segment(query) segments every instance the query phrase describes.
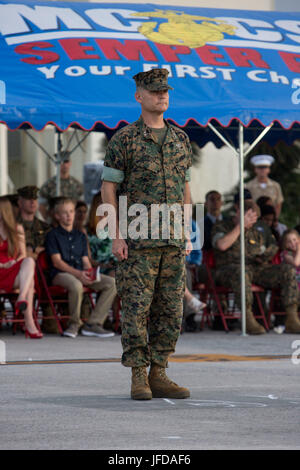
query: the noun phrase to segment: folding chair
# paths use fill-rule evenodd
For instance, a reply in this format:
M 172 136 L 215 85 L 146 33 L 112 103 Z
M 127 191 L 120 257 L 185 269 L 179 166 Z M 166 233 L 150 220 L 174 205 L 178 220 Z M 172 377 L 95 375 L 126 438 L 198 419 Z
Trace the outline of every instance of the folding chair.
M 1 328 L 4 323 L 13 325 L 12 333 L 15 334 L 18 326 L 24 326 L 24 320 L 23 315 L 16 316 L 15 311 L 15 305 L 17 298 L 19 294 L 19 289 L 13 289 L 12 291 L 8 292 L 0 289 L 0 301 L 3 306 L 3 310 L 1 312 L 0 324 Z
M 217 311 L 213 313 L 214 316 L 220 316 L 224 327 L 225 331 L 229 333 L 229 328 L 226 320 L 241 319 L 241 312 L 234 301 L 234 294 L 232 289 L 222 286 L 216 285 L 212 272 L 215 267 L 215 262 L 213 250 L 210 250 L 203 253 L 203 263 L 205 264 L 207 271 L 207 275 L 206 292 L 209 297 L 207 304 L 211 314 L 212 314 L 211 310 L 212 299 L 215 303 Z M 252 283 L 251 289 L 255 299 L 256 299 L 258 308 L 258 313 L 254 314 L 255 318 L 262 320 L 265 328 L 268 332 L 269 329 L 265 314 L 260 297 L 260 294 L 265 292 L 265 289 Z M 227 301 L 227 312 L 225 312 L 220 299 L 221 295 L 225 297 Z
M 198 293 L 199 297 L 202 302 L 207 304 L 208 300 L 208 293 L 206 284 L 199 281 L 197 273 L 197 268 L 194 266 L 187 266 L 187 269 L 191 272 L 192 282 L 192 291 Z M 209 326 L 212 326 L 210 312 L 206 305 L 206 307 L 202 310 L 203 313 L 202 318 L 200 324 L 201 331 L 204 328 L 205 320 Z
M 44 251 L 39 254 L 37 261 L 36 280 L 37 303 L 36 312 L 38 312 L 43 305 L 50 305 L 52 316 L 43 316 L 40 318 L 51 319 L 55 319 L 59 333 L 63 336 L 63 327 L 62 322 L 65 320 L 70 318 L 70 315 L 64 314 L 61 307 L 63 304 L 68 305 L 68 291 L 64 288 L 60 286 L 50 284 L 49 271 L 50 266 L 48 256 L 45 251 Z M 95 292 L 87 287 L 84 287 L 84 293 L 88 294 L 91 303 L 93 309 L 95 305 L 92 295 Z
M 25 323 L 23 314 L 16 315 L 15 310 L 15 304 L 17 299 L 19 295 L 19 289 L 17 288 L 8 292 L 0 289 L 0 301 L 3 305 L 5 309 L 5 313 L 1 312 L 0 323 L 1 328 L 3 323 L 4 323 L 13 325 L 12 329 L 12 333 L 16 334 L 18 326 L 22 328 Z M 35 303 L 33 299 L 33 318 L 37 328 L 40 332 L 40 327 L 38 323 L 36 312 L 34 305 Z M 36 295 L 36 292 L 33 294 Z
M 279 288 L 275 288 L 270 290 L 271 293 L 269 306 L 268 313 L 268 325 L 270 329 L 272 325 L 272 316 L 282 316 L 286 315 L 286 313 L 282 305 L 280 293 L 280 289 Z M 278 251 L 275 255 L 272 261 L 272 264 L 277 265 L 282 263 L 281 254 L 281 250 L 278 250 Z

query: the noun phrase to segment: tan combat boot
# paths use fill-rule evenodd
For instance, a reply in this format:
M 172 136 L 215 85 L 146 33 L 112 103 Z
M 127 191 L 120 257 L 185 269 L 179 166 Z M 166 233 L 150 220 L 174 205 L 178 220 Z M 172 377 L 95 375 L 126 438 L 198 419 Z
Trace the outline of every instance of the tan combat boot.
M 190 397 L 190 393 L 188 389 L 183 387 L 179 387 L 177 384 L 170 380 L 167 376 L 164 368 L 156 364 L 152 364 L 150 369 L 149 378 L 149 382 L 153 398 L 168 398 L 181 399 Z
M 297 305 L 293 305 L 286 308 L 286 312 L 287 316 L 285 324 L 285 332 L 288 333 L 300 333 L 300 323 L 297 310 Z
M 152 399 L 152 393 L 149 385 L 146 367 L 133 367 L 132 370 L 131 396 L 132 399 L 137 400 L 148 400 Z
M 255 335 L 267 333 L 264 327 L 257 322 L 251 310 L 247 310 L 246 313 L 246 333 Z

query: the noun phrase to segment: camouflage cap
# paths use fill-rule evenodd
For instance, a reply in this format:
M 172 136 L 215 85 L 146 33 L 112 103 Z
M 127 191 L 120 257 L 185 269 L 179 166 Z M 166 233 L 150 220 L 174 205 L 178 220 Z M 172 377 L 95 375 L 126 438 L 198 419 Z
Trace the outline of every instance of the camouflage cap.
M 17 192 L 19 196 L 25 199 L 36 199 L 38 198 L 38 194 L 39 188 L 35 186 L 24 186 L 26 187 L 19 188 L 17 191 Z
M 167 69 L 159 68 L 161 69 L 153 69 L 149 71 L 145 72 L 141 72 L 137 74 L 132 78 L 136 81 L 136 85 L 150 91 L 169 90 L 173 90 L 173 88 L 168 85 L 167 79 L 169 72 Z

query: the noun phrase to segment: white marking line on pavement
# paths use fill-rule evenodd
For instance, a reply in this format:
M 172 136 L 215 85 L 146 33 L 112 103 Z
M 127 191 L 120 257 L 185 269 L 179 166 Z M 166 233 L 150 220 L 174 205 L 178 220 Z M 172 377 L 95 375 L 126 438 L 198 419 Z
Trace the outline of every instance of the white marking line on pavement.
M 162 436 L 162 439 L 175 439 L 173 440 L 177 439 L 181 439 L 181 436 Z
M 173 405 L 175 405 L 175 403 L 168 399 L 164 398 L 164 402 L 165 401 L 170 404 Z
M 256 396 L 250 396 L 253 398 L 268 398 L 272 400 L 275 400 L 279 398 L 280 397 L 278 397 L 274 395 L 270 394 L 268 395 L 264 395 L 260 396 L 259 394 L 259 396 L 255 395 Z

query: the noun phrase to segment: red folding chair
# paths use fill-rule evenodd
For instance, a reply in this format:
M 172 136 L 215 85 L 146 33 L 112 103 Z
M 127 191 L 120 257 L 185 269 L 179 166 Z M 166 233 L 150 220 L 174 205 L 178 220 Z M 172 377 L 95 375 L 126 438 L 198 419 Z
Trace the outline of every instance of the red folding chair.
M 272 325 L 272 316 L 283 316 L 287 314 L 283 308 L 281 300 L 280 290 L 279 288 L 275 288 L 271 290 L 271 294 L 269 307 L 268 314 L 268 325 L 270 329 Z M 278 251 L 275 255 L 272 261 L 272 264 L 277 265 L 282 263 L 281 254 L 281 250 L 278 250 Z
M 0 328 L 4 323 L 12 326 L 12 333 L 16 334 L 18 326 L 23 329 L 25 324 L 24 321 L 24 317 L 22 313 L 16 315 L 15 310 L 15 304 L 17 299 L 19 295 L 19 289 L 17 288 L 8 292 L 0 289 L 0 301 L 2 304 L 4 309 L 0 315 Z M 37 328 L 40 332 L 40 327 L 39 325 L 35 308 L 35 303 L 33 299 L 33 304 L 32 308 L 33 318 Z M 33 294 L 36 295 L 36 292 Z
M 234 294 L 232 289 L 222 286 L 216 285 L 212 272 L 215 267 L 215 260 L 213 250 L 208 251 L 203 251 L 203 264 L 205 264 L 207 271 L 207 275 L 206 292 L 208 297 L 207 304 L 209 309 L 211 309 L 211 301 L 214 300 L 216 305 L 216 312 L 210 312 L 212 315 L 221 317 L 222 323 L 226 332 L 229 332 L 229 328 L 226 320 L 241 319 L 241 312 L 234 301 Z M 268 332 L 269 329 L 261 299 L 260 294 L 265 292 L 265 289 L 252 283 L 251 290 L 257 302 L 258 312 L 254 314 L 255 318 L 262 320 L 265 328 Z M 225 296 L 226 300 L 227 311 L 225 313 L 220 297 Z
M 50 266 L 48 256 L 45 251 L 44 251 L 39 254 L 37 261 L 36 280 L 37 303 L 36 312 L 38 312 L 43 305 L 50 305 L 52 316 L 44 317 L 42 314 L 42 319 L 55 319 L 59 333 L 63 335 L 63 326 L 62 322 L 70 318 L 70 314 L 66 315 L 61 307 L 68 304 L 68 291 L 64 288 L 60 286 L 50 284 L 49 271 Z M 95 305 L 92 295 L 94 291 L 88 287 L 84 287 L 84 293 L 89 295 L 92 307 L 93 309 Z
M 199 282 L 197 274 L 197 268 L 193 266 L 187 266 L 187 269 L 191 272 L 192 284 L 192 291 L 198 293 L 199 297 L 202 302 L 207 304 L 208 298 L 208 292 L 206 287 L 207 287 L 205 283 Z M 200 329 L 204 328 L 205 321 L 211 327 L 212 325 L 211 320 L 211 316 L 209 308 L 208 309 L 207 306 L 203 309 L 203 312 L 202 319 L 200 325 Z

